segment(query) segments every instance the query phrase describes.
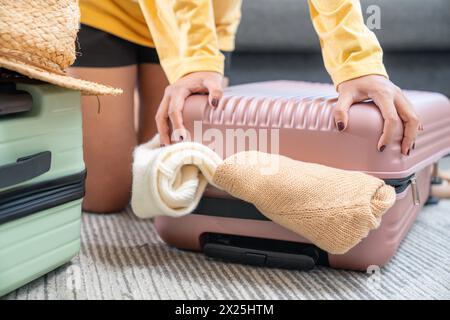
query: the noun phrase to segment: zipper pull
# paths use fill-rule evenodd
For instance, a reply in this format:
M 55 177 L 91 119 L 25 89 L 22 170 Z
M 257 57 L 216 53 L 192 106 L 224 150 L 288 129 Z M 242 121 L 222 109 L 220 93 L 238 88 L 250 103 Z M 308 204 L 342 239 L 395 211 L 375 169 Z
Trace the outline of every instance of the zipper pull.
M 411 186 L 412 194 L 414 205 L 420 205 L 420 197 L 418 188 L 417 184 L 416 177 L 411 177 L 410 182 L 411 180 Z

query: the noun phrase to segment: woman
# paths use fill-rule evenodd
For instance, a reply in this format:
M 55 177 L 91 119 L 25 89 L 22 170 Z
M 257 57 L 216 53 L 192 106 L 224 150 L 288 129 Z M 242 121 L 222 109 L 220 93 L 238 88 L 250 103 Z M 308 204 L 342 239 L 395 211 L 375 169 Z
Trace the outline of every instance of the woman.
M 400 152 L 407 157 L 414 147 L 414 140 L 420 127 L 419 120 L 411 104 L 401 90 L 389 80 L 382 61 L 382 50 L 375 36 L 364 24 L 359 0 L 309 0 L 312 21 L 319 37 L 326 69 L 329 73 L 339 94 L 334 114 L 335 123 L 339 131 L 344 131 L 348 123 L 348 111 L 353 103 L 372 98 L 380 110 L 385 122 L 377 147 L 381 153 L 392 140 L 398 125 L 402 121 L 404 135 Z M 222 95 L 221 87 L 223 62 L 220 56 L 212 8 L 210 0 L 140 0 L 138 8 L 142 11 L 158 52 L 162 66 L 171 84 L 166 88 L 156 115 L 156 125 L 164 145 L 184 138 L 181 113 L 185 99 L 191 94 L 197 92 L 209 92 L 209 103 L 216 108 Z M 128 204 L 131 177 L 130 168 L 132 148 L 136 142 L 133 132 L 132 115 L 128 110 L 132 102 L 131 94 L 138 74 L 143 105 L 156 106 L 159 96 L 154 100 L 145 92 L 163 77 L 162 71 L 159 76 L 140 66 L 137 72 L 135 64 L 126 70 L 118 68 L 107 68 L 100 73 L 94 68 L 77 69 L 76 74 L 92 80 L 124 88 L 126 93 L 121 99 L 104 98 L 102 103 L 107 105 L 108 113 L 97 114 L 94 100 L 84 101 L 85 134 L 86 142 L 85 148 L 87 168 L 90 173 L 87 183 L 87 192 L 84 204 L 86 210 L 99 211 L 114 211 Z M 228 0 L 218 0 L 233 7 L 231 17 L 238 17 L 239 2 Z M 112 1 L 121 11 L 127 1 Z M 120 22 L 137 23 L 119 15 L 116 20 Z M 175 131 L 182 134 L 170 138 L 170 126 Z M 143 113 L 144 123 L 150 123 L 152 119 Z
M 124 89 L 124 94 L 119 97 L 83 98 L 83 124 L 85 163 L 89 173 L 86 184 L 86 194 L 83 205 L 84 210 L 95 212 L 111 212 L 120 211 L 128 204 L 130 195 L 132 151 L 136 144 L 149 140 L 157 131 L 155 117 L 166 87 L 186 74 L 191 75 L 182 88 L 192 87 L 193 91 L 211 92 L 210 102 L 217 105 L 222 93 L 223 56 L 218 49 L 222 50 L 227 58 L 234 47 L 234 37 L 239 23 L 241 0 L 214 1 L 208 0 L 176 1 L 80 0 L 81 18 L 82 26 L 78 37 L 81 53 L 70 73 L 77 77 L 100 81 Z M 134 102 L 134 92 L 137 87 L 139 95 L 139 120 L 137 136 L 135 131 L 133 110 Z M 160 126 L 159 130 L 169 130 Z M 97 111 L 100 102 L 101 112 Z M 165 142 L 170 143 L 168 137 Z

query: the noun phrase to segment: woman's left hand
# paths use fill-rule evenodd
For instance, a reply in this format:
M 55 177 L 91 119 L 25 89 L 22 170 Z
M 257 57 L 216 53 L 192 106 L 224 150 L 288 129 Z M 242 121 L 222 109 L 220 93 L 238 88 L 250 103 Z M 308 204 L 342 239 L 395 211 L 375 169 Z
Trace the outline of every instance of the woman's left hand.
M 412 104 L 399 87 L 383 76 L 379 75 L 368 75 L 346 81 L 339 84 L 338 89 L 339 97 L 335 108 L 334 115 L 335 122 L 339 131 L 343 131 L 347 127 L 348 121 L 348 112 L 352 104 L 363 101 L 371 98 L 380 110 L 384 120 L 383 132 L 378 143 L 378 150 L 382 152 L 385 148 L 387 144 L 391 143 L 394 136 L 399 117 L 403 123 L 404 129 L 401 150 L 402 154 L 409 155 L 411 148 L 413 148 L 418 131 L 422 129 L 419 118 L 414 109 Z

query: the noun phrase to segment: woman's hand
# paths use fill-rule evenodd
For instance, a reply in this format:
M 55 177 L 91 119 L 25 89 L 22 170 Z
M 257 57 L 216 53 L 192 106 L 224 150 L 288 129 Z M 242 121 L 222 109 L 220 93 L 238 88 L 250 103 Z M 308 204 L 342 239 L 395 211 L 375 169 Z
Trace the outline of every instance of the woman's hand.
M 161 144 L 166 145 L 172 144 L 170 128 L 177 133 L 178 137 L 174 137 L 174 140 L 182 140 L 186 138 L 185 133 L 185 129 L 183 124 L 182 113 L 185 101 L 189 96 L 195 93 L 208 93 L 209 97 L 209 102 L 213 107 L 217 107 L 222 96 L 223 92 L 222 86 L 223 76 L 215 72 L 196 72 L 184 76 L 171 85 L 166 88 L 165 93 L 159 107 L 155 118 L 159 135 L 160 133 Z
M 384 119 L 384 125 L 383 132 L 378 143 L 378 149 L 381 153 L 385 148 L 393 139 L 399 118 L 403 121 L 404 129 L 401 150 L 402 154 L 409 155 L 411 148 L 413 148 L 418 131 L 422 129 L 419 119 L 411 103 L 403 93 L 400 88 L 394 85 L 391 81 L 384 77 L 379 75 L 369 75 L 349 80 L 341 83 L 338 87 L 339 96 L 334 113 L 334 117 L 336 125 L 339 131 L 343 131 L 347 127 L 348 121 L 348 112 L 353 103 L 361 102 L 367 99 L 372 99 L 379 108 Z

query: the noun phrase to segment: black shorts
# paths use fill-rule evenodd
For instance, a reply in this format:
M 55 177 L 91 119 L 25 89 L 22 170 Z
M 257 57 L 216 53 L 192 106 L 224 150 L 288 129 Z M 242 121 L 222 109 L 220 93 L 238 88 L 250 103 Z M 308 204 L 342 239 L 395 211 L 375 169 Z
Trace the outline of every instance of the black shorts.
M 153 64 L 159 64 L 159 60 L 157 52 L 155 48 L 139 45 L 98 29 L 82 24 L 78 36 L 78 56 L 73 66 L 78 67 L 118 67 L 148 63 Z M 225 69 L 227 70 L 230 66 L 231 52 L 223 52 L 225 56 Z

